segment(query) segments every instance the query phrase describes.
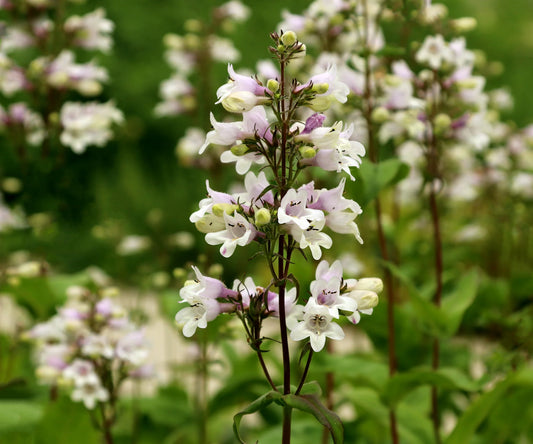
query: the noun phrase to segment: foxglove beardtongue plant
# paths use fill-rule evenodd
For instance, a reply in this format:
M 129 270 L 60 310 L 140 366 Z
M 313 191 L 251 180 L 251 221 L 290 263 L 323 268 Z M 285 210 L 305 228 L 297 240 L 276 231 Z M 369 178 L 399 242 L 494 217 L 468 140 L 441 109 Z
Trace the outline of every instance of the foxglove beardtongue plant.
M 127 312 L 116 300 L 117 291 L 113 288 L 94 291 L 84 287 L 75 286 L 67 289 L 67 302 L 58 309 L 58 313 L 47 321 L 36 325 L 27 333 L 27 337 L 35 343 L 38 366 L 36 372 L 38 379 L 43 383 L 69 391 L 72 401 L 83 403 L 88 410 L 95 426 L 102 432 L 105 443 L 113 443 L 111 431 L 117 417 L 117 402 L 120 395 L 120 387 L 126 379 L 143 379 L 151 376 L 153 372 L 152 366 L 148 363 L 148 343 L 143 330 L 129 319 Z
M 324 114 L 314 113 L 302 122 L 301 118 L 309 109 L 325 111 L 333 102 L 346 102 L 348 87 L 338 79 L 336 67 L 332 65 L 305 83 L 287 77 L 287 66 L 294 60 L 303 56 L 305 48 L 293 31 L 271 34 L 274 44 L 270 52 L 279 65 L 279 75 L 263 83 L 256 78 L 240 75 L 231 65 L 227 68 L 231 79 L 217 91 L 218 101 L 228 112 L 243 116 L 235 122 L 217 122 L 211 114 L 213 126 L 199 152 L 205 151 L 213 143 L 226 146 L 227 150 L 221 156 L 221 162 L 236 162 L 236 171 L 244 175 L 244 192 L 230 194 L 213 190 L 207 181 L 208 197 L 201 201 L 199 209 L 189 218 L 205 236 L 207 244 L 220 245 L 221 256 L 230 258 L 237 248 L 255 244 L 262 253 L 273 278 L 265 285 L 257 285 L 251 277 L 235 281 L 231 291 L 221 281 L 203 276 L 195 267 L 196 281 L 189 281 L 180 291 L 181 301 L 190 305 L 176 313 L 176 321 L 188 338 L 222 313 L 234 313 L 242 321 L 249 343 L 256 353 L 263 371 L 276 397 L 284 407 L 282 443 L 290 443 L 291 410 L 309 402 L 310 398 L 301 396 L 313 354 L 323 349 L 327 339 L 341 340 L 345 334 L 339 322 L 344 316 L 354 323 L 359 323 L 361 313 L 370 314 L 378 301 L 377 293 L 383 288 L 378 278 L 367 280 L 344 279 L 340 260 L 330 264 L 324 260 L 317 267 L 316 278 L 305 292 L 289 269 L 297 249 L 305 255 L 308 248 L 314 260 L 321 259 L 324 249 L 329 249 L 333 242 L 327 231 L 353 234 L 357 241 L 363 243 L 355 220 L 362 210 L 357 203 L 344 197 L 345 177 L 334 189 L 316 189 L 314 182 L 300 183 L 302 170 L 316 168 L 339 173 L 345 172 L 353 179 L 350 168 L 359 166 L 365 150 L 361 144 L 350 139 L 352 128 L 340 121 L 326 127 Z M 262 334 L 262 322 L 269 317 L 278 317 L 283 361 L 283 385 L 279 387 L 274 383 L 263 356 L 265 339 Z M 302 355 L 308 351 L 308 359 L 296 389 L 291 392 L 289 337 L 295 341 L 308 340 L 311 348 L 303 347 Z M 342 439 L 342 429 L 333 422 L 325 424 L 336 440 Z M 312 403 L 324 414 L 327 410 L 316 396 Z M 249 170 L 255 164 L 263 165 L 259 175 Z M 242 441 L 235 426 L 238 439 Z

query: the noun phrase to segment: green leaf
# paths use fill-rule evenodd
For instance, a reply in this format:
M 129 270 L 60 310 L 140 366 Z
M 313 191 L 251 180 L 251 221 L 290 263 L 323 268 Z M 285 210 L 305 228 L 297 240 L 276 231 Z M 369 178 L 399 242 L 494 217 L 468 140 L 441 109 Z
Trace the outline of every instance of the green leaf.
M 320 423 L 329 430 L 335 444 L 342 444 L 344 441 L 344 432 L 342 423 L 339 417 L 332 411 L 328 409 L 320 400 L 317 395 L 313 394 L 305 395 L 300 395 L 288 394 L 283 396 L 283 400 L 286 404 L 288 406 L 298 410 L 312 414 Z
M 0 403 L 0 437 L 6 433 L 18 430 L 26 430 L 35 427 L 35 425 L 39 423 L 43 414 L 43 407 L 39 404 L 32 402 L 8 400 L 2 400 Z
M 396 265 L 394 263 L 382 261 L 383 265 L 390 270 L 393 275 L 398 278 L 407 289 L 409 293 L 410 300 L 415 311 L 418 316 L 417 320 L 419 321 L 424 331 L 433 336 L 438 337 L 443 336 L 447 328 L 446 325 L 447 320 L 446 317 L 441 310 L 430 301 L 426 299 L 416 287 L 409 277 Z
M 20 278 L 16 284 L 10 285 L 8 284 L 0 286 L 0 292 L 4 292 L 12 295 L 17 303 L 28 309 L 33 316 L 38 319 L 45 319 L 52 313 L 56 305 L 57 301 L 55 294 L 50 286 L 47 278 L 43 277 L 36 277 L 34 278 Z
M 479 384 L 469 378 L 456 368 L 439 368 L 437 371 L 430 368 L 415 368 L 407 372 L 394 375 L 388 382 L 382 397 L 385 403 L 394 408 L 409 392 L 423 385 L 431 385 L 446 389 L 453 389 L 469 391 L 476 391 L 480 389 Z
M 483 394 L 474 401 L 466 410 L 460 418 L 456 426 L 453 431 L 445 441 L 445 444 L 462 444 L 472 442 L 475 432 L 481 423 L 488 415 L 493 408 L 505 394 L 513 381 L 514 375 L 510 375 L 507 379 L 501 381 L 490 391 Z
M 241 437 L 239 433 L 239 427 L 243 416 L 247 415 L 252 414 L 260 410 L 265 408 L 273 402 L 280 402 L 283 396 L 280 392 L 276 391 L 270 391 L 257 399 L 249 405 L 234 416 L 233 421 L 233 430 L 236 437 L 241 444 L 246 444 Z
M 397 159 L 389 159 L 376 164 L 369 162 L 363 162 L 359 170 L 359 174 L 362 181 L 363 182 L 364 194 L 362 201 L 367 203 L 375 199 L 382 190 L 399 182 L 409 174 L 409 166 Z
M 447 319 L 446 326 L 446 332 L 451 338 L 458 330 L 464 314 L 467 309 L 471 306 L 476 296 L 478 287 L 478 274 L 476 270 L 473 270 L 461 278 L 452 294 L 443 298 L 441 309 Z

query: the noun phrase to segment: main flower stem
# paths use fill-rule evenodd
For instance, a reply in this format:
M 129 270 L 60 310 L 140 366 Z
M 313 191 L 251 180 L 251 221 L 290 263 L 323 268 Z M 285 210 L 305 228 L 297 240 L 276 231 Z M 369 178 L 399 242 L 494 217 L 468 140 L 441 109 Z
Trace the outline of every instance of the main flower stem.
M 290 260 L 289 253 L 289 249 L 285 250 L 285 235 L 280 235 L 278 242 L 278 269 L 279 291 L 279 308 L 280 330 L 282 346 L 283 366 L 283 394 L 290 394 L 290 359 L 286 321 L 285 298 L 286 282 Z M 289 121 L 287 108 L 285 69 L 287 61 L 282 58 L 280 61 L 280 83 L 281 89 L 280 114 L 282 119 L 281 126 L 281 142 L 280 153 L 281 159 L 280 192 L 280 199 L 283 199 L 286 192 L 287 178 L 287 140 L 290 123 Z M 291 426 L 292 408 L 284 406 L 283 421 L 282 444 L 290 444 L 291 434 Z

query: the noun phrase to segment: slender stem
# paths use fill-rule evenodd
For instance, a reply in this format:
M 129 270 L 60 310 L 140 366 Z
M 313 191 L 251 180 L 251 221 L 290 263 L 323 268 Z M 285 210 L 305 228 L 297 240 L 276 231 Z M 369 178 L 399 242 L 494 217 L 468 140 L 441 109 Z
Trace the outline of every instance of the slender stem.
M 329 410 L 333 410 L 334 406 L 334 401 L 333 397 L 335 386 L 335 375 L 333 371 L 328 371 L 325 376 L 326 380 L 325 394 L 326 398 L 326 406 Z M 330 440 L 330 432 L 328 428 L 324 426 L 322 436 L 322 444 L 328 444 Z M 334 345 L 333 341 L 326 341 L 326 352 L 330 355 L 334 353 Z
M 442 292 L 442 273 L 443 269 L 442 250 L 442 242 L 441 237 L 439 215 L 436 196 L 433 185 L 430 192 L 430 208 L 433 226 L 435 253 L 435 258 L 436 288 L 434 296 L 434 304 L 439 308 L 441 304 Z M 438 404 L 438 395 L 437 386 L 432 386 L 431 393 L 432 419 L 435 438 L 435 442 L 438 444 L 441 442 L 439 431 L 440 427 L 440 418 Z M 439 338 L 435 337 L 433 341 L 432 352 L 432 368 L 436 371 L 439 367 L 440 342 Z
M 313 356 L 313 352 L 312 348 L 309 352 L 305 367 L 299 384 L 297 389 L 295 393 L 297 395 L 299 394 L 306 380 L 310 365 Z
M 438 307 L 441 307 L 442 288 L 443 258 L 441 232 L 435 180 L 439 177 L 439 164 L 438 141 L 433 122 L 438 110 L 438 91 L 441 89 L 434 89 L 433 105 L 426 135 L 428 150 L 427 155 L 428 169 L 430 180 L 429 206 L 433 228 L 434 258 L 436 287 L 433 299 L 433 303 Z M 441 440 L 439 432 L 440 426 L 440 419 L 438 401 L 438 391 L 436 386 L 432 386 L 431 391 L 431 413 L 434 435 L 436 444 L 440 444 Z M 433 370 L 437 370 L 439 366 L 440 342 L 439 338 L 435 337 L 433 341 L 432 350 L 432 366 Z M 437 73 L 435 76 L 438 82 Z
M 388 357 L 389 369 L 389 376 L 393 376 L 397 370 L 397 363 L 395 339 L 395 321 L 394 304 L 396 299 L 395 288 L 393 278 L 389 269 L 385 267 L 384 272 L 387 300 Z M 374 127 L 372 119 L 372 114 L 374 107 L 372 96 L 372 86 L 371 69 L 368 53 L 365 57 L 365 80 L 363 113 L 367 124 L 369 159 L 376 165 L 379 161 L 379 150 L 375 140 Z M 376 196 L 375 203 L 376 221 L 379 245 L 382 258 L 386 263 L 390 260 L 390 256 L 383 226 L 381 202 L 379 196 Z M 399 440 L 396 416 L 394 410 L 390 409 L 389 414 L 391 439 L 393 444 L 398 444 Z M 370 52 L 369 41 L 368 13 L 366 0 L 364 0 L 365 26 L 365 39 L 368 52 Z
M 207 361 L 207 336 L 205 333 L 199 336 L 199 341 L 200 353 L 198 365 L 199 368 L 197 384 L 198 384 L 197 396 L 199 420 L 198 423 L 198 444 L 206 444 L 208 432 L 207 430 L 208 422 L 207 399 L 208 368 Z
M 290 358 L 288 341 L 286 320 L 285 299 L 286 280 L 288 272 L 289 258 L 285 259 L 285 235 L 280 235 L 278 243 L 278 279 L 280 280 L 279 289 L 279 308 L 280 330 L 282 346 L 283 366 L 283 394 L 290 394 Z M 285 70 L 286 62 L 283 58 L 280 63 L 281 97 L 281 111 L 282 123 L 281 134 L 282 138 L 281 143 L 281 170 L 280 199 L 283 199 L 286 192 L 287 170 L 286 171 L 287 144 L 287 140 L 290 122 L 288 120 L 286 105 L 286 87 Z M 291 425 L 292 409 L 289 407 L 284 407 L 283 421 L 282 444 L 290 444 L 291 434 Z M 287 260 L 286 264 L 283 262 Z
M 269 384 L 272 388 L 273 390 L 278 391 L 277 388 L 272 380 L 265 362 L 262 353 L 258 348 L 257 350 L 256 350 L 259 361 L 265 376 Z

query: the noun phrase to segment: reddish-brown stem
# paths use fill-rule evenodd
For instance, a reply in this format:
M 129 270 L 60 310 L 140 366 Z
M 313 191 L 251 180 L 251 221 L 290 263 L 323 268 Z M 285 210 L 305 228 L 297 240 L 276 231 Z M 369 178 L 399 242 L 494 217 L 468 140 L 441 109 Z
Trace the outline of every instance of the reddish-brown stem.
M 290 258 L 285 256 L 285 235 L 280 235 L 278 243 L 278 268 L 279 290 L 279 322 L 282 347 L 283 365 L 283 394 L 290 394 L 290 359 L 286 321 L 285 298 L 286 281 L 288 273 L 288 269 Z M 282 123 L 281 134 L 282 137 L 280 150 L 281 162 L 281 168 L 280 199 L 283 199 L 286 192 L 287 175 L 286 166 L 286 160 L 287 154 L 286 150 L 288 133 L 289 129 L 288 114 L 286 107 L 286 86 L 285 71 L 286 61 L 282 59 L 280 65 L 280 86 L 281 100 L 280 107 Z M 291 436 L 291 426 L 292 408 L 284 406 L 282 434 L 282 444 L 290 444 Z M 287 247 L 287 254 L 291 251 Z
M 395 340 L 395 329 L 394 304 L 396 299 L 394 283 L 392 275 L 389 269 L 385 267 L 384 272 L 387 300 L 387 313 L 388 347 L 389 375 L 392 376 L 396 373 L 397 368 L 397 364 Z M 372 116 L 374 106 L 372 98 L 371 69 L 368 54 L 365 58 L 365 81 L 363 113 L 367 124 L 368 142 L 368 149 L 370 161 L 376 165 L 379 161 L 379 152 L 376 144 Z M 383 227 L 381 202 L 379 196 L 376 196 L 375 201 L 376 223 L 377 227 L 378 239 L 382 259 L 386 262 L 390 261 L 390 256 Z M 394 410 L 390 409 L 389 414 L 391 438 L 393 444 L 398 444 L 399 440 L 396 416 Z M 369 33 L 367 7 L 366 0 L 364 1 L 365 22 L 365 39 L 369 47 Z

